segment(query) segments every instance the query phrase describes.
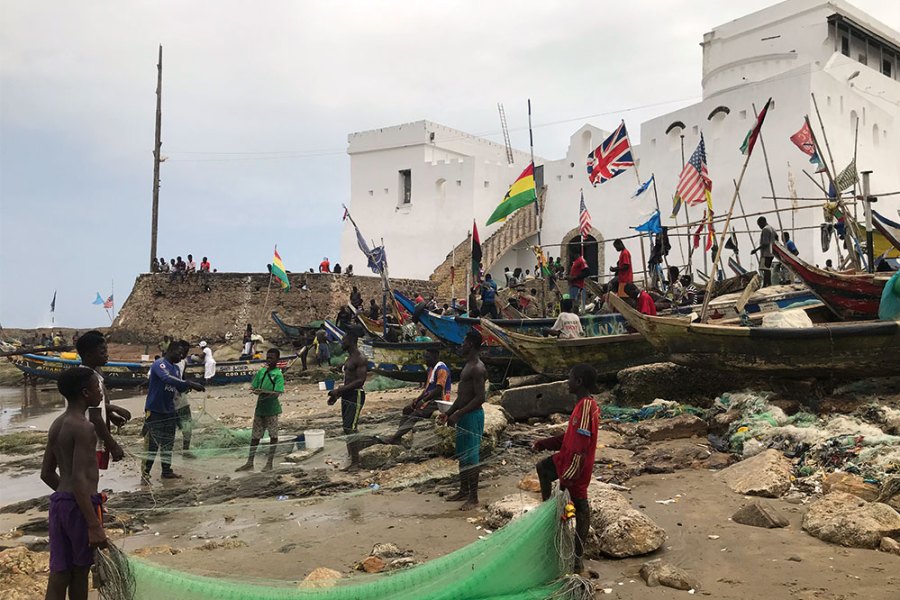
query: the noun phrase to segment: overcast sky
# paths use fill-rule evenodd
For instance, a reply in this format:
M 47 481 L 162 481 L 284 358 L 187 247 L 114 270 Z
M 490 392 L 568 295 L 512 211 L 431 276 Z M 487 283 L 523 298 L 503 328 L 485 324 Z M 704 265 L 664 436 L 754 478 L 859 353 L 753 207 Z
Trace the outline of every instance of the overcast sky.
M 58 289 L 56 324 L 79 327 L 109 324 L 103 309 L 90 304 L 97 292 L 108 296 L 114 280 L 117 305 L 125 300 L 137 274 L 148 269 L 157 47 L 164 45 L 163 155 L 158 255 L 207 256 L 220 271 L 263 271 L 276 243 L 288 269 L 298 271 L 317 264 L 324 254 L 339 260 L 340 204 L 349 200 L 349 170 L 345 139 L 350 132 L 427 119 L 500 141 L 496 102 L 504 102 L 515 147 L 527 147 L 525 99 L 533 101 L 536 153 L 553 159 L 564 154 L 570 134 L 586 121 L 607 129 L 624 117 L 636 137 L 641 121 L 700 100 L 701 36 L 715 26 L 774 3 L 769 0 L 699 3 L 692 0 L 636 0 L 615 4 L 593 1 L 347 2 L 120 1 L 94 2 L 3 0 L 0 11 L 0 324 L 19 327 L 49 325 L 49 303 Z M 900 7 L 878 0 L 858 0 L 855 5 L 900 30 Z

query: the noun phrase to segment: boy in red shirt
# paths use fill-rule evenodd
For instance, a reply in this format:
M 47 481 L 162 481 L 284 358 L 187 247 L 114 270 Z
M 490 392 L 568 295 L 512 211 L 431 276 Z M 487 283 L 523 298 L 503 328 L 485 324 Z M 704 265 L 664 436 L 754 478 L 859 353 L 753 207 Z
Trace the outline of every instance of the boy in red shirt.
M 573 367 L 568 377 L 568 390 L 579 399 L 571 415 L 565 434 L 535 441 L 532 445 L 532 451 L 557 450 L 555 454 L 538 462 L 536 468 L 540 482 L 542 499 L 546 500 L 550 497 L 553 481 L 559 479 L 561 490 L 568 490 L 574 506 L 576 522 L 575 557 L 574 572 L 578 573 L 583 570 L 583 544 L 589 532 L 591 512 L 587 491 L 591 480 L 597 445 L 600 410 L 591 394 L 597 392 L 596 383 L 597 373 L 589 364 L 580 364 Z
M 625 292 L 635 303 L 635 308 L 641 313 L 646 315 L 655 316 L 657 315 L 657 311 L 655 303 L 649 293 L 638 288 L 632 283 L 630 283 L 625 286 Z

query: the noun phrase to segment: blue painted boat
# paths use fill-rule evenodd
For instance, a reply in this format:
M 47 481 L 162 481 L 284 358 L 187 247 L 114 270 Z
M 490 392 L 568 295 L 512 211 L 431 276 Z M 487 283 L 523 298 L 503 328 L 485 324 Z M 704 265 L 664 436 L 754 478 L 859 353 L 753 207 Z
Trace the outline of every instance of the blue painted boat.
M 24 354 L 19 356 L 9 357 L 10 362 L 26 374 L 43 379 L 57 380 L 62 372 L 72 367 L 81 365 L 81 360 L 36 354 Z M 153 362 L 148 361 L 133 362 L 111 361 L 100 369 L 103 374 L 106 385 L 111 388 L 123 388 L 145 386 L 148 380 L 148 372 Z M 216 363 L 216 376 L 209 383 L 216 385 L 250 382 L 259 369 L 266 364 L 264 359 L 225 361 Z M 204 367 L 201 363 L 186 366 L 186 377 L 203 380 Z M 284 371 L 288 370 L 298 355 L 284 355 L 279 361 L 278 366 Z

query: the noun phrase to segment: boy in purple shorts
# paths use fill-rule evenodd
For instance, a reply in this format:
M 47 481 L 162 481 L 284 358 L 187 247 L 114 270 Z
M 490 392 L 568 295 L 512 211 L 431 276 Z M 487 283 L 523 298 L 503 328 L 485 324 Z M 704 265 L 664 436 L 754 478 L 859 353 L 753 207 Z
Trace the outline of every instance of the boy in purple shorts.
M 102 523 L 101 498 L 97 491 L 99 472 L 95 451 L 97 440 L 94 425 L 84 416 L 88 408 L 96 408 L 103 400 L 100 380 L 92 369 L 85 367 L 74 367 L 62 373 L 58 381 L 58 390 L 67 400 L 67 410 L 52 423 L 48 435 L 48 442 L 42 462 L 41 479 L 55 492 L 50 496 L 49 519 L 50 557 L 50 574 L 46 596 L 48 600 L 65 600 L 67 592 L 69 600 L 86 600 L 88 596 L 88 575 L 94 560 L 94 548 L 107 546 L 107 539 Z

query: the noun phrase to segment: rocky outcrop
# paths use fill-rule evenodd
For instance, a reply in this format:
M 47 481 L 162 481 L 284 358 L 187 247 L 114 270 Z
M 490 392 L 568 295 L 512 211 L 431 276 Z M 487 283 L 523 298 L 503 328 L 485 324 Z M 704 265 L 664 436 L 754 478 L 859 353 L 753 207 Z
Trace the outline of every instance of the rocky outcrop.
M 300 273 L 289 273 L 292 288 L 285 293 L 275 285 L 269 290 L 269 275 L 265 273 L 220 273 L 210 273 L 205 285 L 195 276 L 180 282 L 170 281 L 167 274 L 146 274 L 138 276 L 131 292 L 110 330 L 109 340 L 119 343 L 140 343 L 155 346 L 166 334 L 190 340 L 205 339 L 215 346 L 231 340 L 239 340 L 248 322 L 253 324 L 255 332 L 274 342 L 285 337 L 269 315 L 276 310 L 282 319 L 289 324 L 305 324 L 311 321 L 335 317 L 340 307 L 348 302 L 352 287 L 357 286 L 366 304 L 371 298 L 382 298 L 381 279 L 373 276 Z M 392 283 L 397 289 L 431 294 L 436 287 L 428 281 L 392 279 Z
M 792 462 L 776 450 L 769 449 L 724 469 L 717 474 L 734 492 L 742 494 L 776 498 L 781 496 L 790 489 L 792 473 Z
M 746 384 L 734 375 L 709 371 L 700 372 L 694 369 L 669 363 L 656 363 L 622 370 L 617 374 L 618 384 L 613 389 L 613 396 L 617 403 L 627 406 L 639 407 L 650 403 L 659 398 L 687 403 L 706 408 L 710 407 L 715 397 L 725 392 L 740 389 Z
M 532 495 L 524 494 L 513 494 L 504 497 L 490 504 L 487 508 L 488 513 L 484 520 L 486 526 L 496 529 L 501 527 L 510 521 L 521 516 L 527 512 L 536 508 L 540 505 L 541 501 Z
M 813 536 L 828 542 L 848 547 L 869 548 L 878 548 L 883 537 L 896 538 L 900 537 L 900 514 L 889 506 L 878 502 L 867 502 L 856 496 L 840 492 L 835 492 L 825 496 L 812 504 L 803 519 L 802 528 Z
M 568 392 L 567 381 L 558 382 L 507 389 L 502 392 L 500 399 L 500 404 L 514 421 L 523 421 L 533 417 L 546 417 L 557 413 L 569 415 L 574 408 L 578 400 Z
M 734 522 L 746 525 L 764 528 L 781 528 L 789 526 L 788 520 L 780 514 L 772 507 L 757 501 L 744 506 L 734 513 L 731 518 Z
M 849 473 L 838 471 L 826 474 L 822 482 L 823 490 L 826 494 L 832 492 L 841 492 L 851 494 L 869 502 L 874 501 L 878 498 L 880 490 L 879 486 L 870 483 L 866 483 L 862 477 Z
M 591 507 L 591 521 L 592 531 L 585 546 L 585 555 L 589 558 L 599 558 L 604 556 L 622 558 L 647 554 L 660 548 L 667 538 L 667 533 L 645 514 L 632 507 L 628 500 L 621 494 L 608 486 L 593 484 L 589 490 L 589 499 Z
M 359 453 L 360 468 L 370 470 L 380 469 L 397 461 L 397 460 L 403 452 L 403 447 L 398 445 L 381 444 L 362 449 Z

